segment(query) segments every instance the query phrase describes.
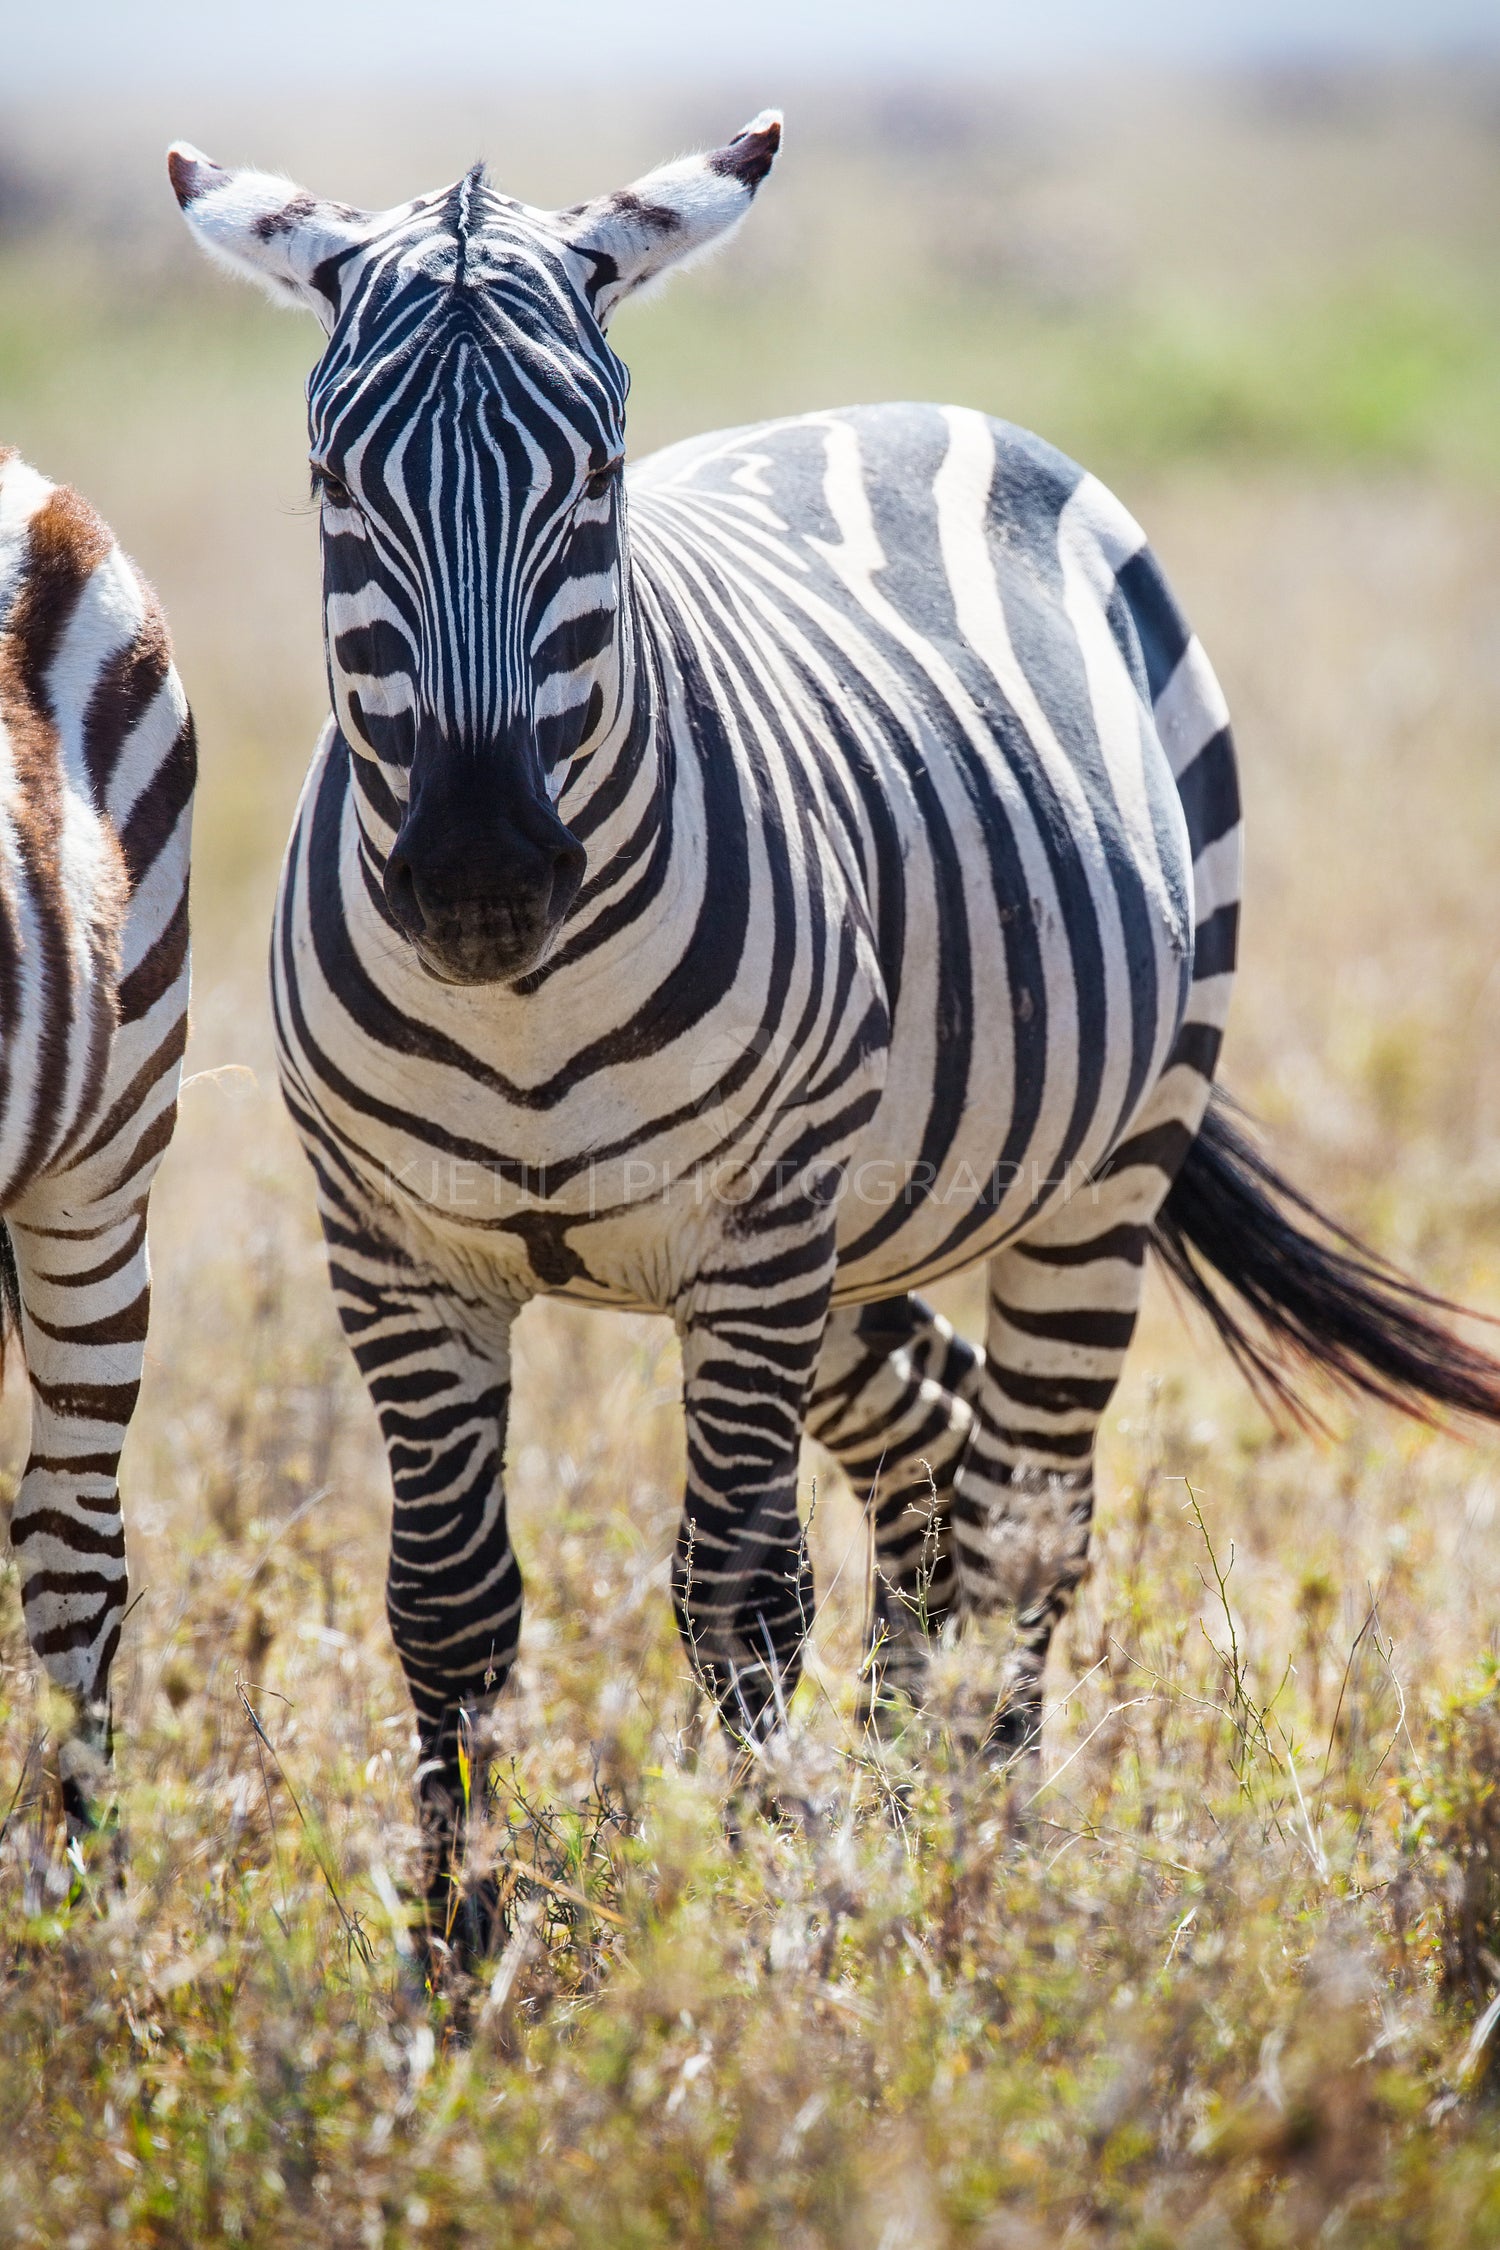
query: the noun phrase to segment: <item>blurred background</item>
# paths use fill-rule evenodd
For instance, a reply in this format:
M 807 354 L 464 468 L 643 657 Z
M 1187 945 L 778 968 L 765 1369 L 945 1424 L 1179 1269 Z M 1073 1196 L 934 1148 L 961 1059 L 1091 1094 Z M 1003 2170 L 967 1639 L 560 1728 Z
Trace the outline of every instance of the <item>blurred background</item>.
M 765 103 L 786 107 L 786 150 L 750 221 L 722 259 L 618 322 L 637 453 L 705 426 L 900 394 L 968 402 L 1035 428 L 1111 482 L 1146 527 L 1225 683 L 1241 741 L 1250 843 L 1243 977 L 1226 1070 L 1298 1177 L 1426 1277 L 1500 1311 L 1500 521 L 1500 22 L 1484 0 L 1059 1 L 1036 7 L 766 0 L 745 11 L 571 0 L 569 5 L 103 5 L 9 11 L 0 128 L 0 436 L 99 505 L 163 595 L 200 732 L 194 1024 L 181 1126 L 152 1214 L 159 1287 L 146 1398 L 126 1469 L 136 1585 L 149 1591 L 126 1636 L 146 1727 L 163 1677 L 188 1711 L 230 1645 L 290 1694 L 328 1632 L 354 1632 L 386 1710 L 401 1709 L 378 1610 L 387 1486 L 370 1419 L 333 1328 L 303 1167 L 282 1119 L 270 1063 L 262 961 L 277 862 L 325 702 L 301 396 L 318 332 L 207 267 L 186 238 L 163 173 L 172 136 L 372 205 L 444 183 L 482 154 L 503 186 L 530 201 L 572 202 L 730 133 Z M 1277 1445 L 1230 1377 L 1157 1299 L 1109 1439 L 1114 1487 L 1144 1491 L 1156 1466 L 1221 1477 L 1241 1541 L 1241 1584 L 1291 1616 L 1320 1549 L 1350 1611 L 1404 1557 L 1412 1630 L 1437 1656 L 1490 1638 L 1500 1571 L 1470 1539 L 1494 1507 L 1487 1456 L 1372 1431 L 1358 1510 L 1340 1457 Z M 672 1646 L 660 1580 L 676 1510 L 675 1348 L 664 1326 L 535 1308 L 522 1325 L 514 1481 L 523 1555 L 546 1542 L 526 1643 L 531 1664 L 610 1605 L 599 1554 L 644 1557 L 661 1652 Z M 1103 1504 L 1103 1594 L 1120 1516 Z

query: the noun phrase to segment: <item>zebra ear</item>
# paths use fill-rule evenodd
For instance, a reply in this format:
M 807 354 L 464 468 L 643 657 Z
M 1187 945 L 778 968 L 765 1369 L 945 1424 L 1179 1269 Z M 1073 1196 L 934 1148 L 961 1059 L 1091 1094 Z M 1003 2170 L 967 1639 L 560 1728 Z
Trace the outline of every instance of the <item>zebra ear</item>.
M 332 327 L 338 308 L 339 261 L 358 243 L 368 223 L 368 215 L 315 198 L 283 178 L 250 170 L 225 170 L 187 143 L 178 141 L 168 152 L 168 171 L 175 194 L 190 228 L 208 255 L 238 276 L 256 281 L 275 301 L 313 309 L 326 329 Z
M 721 243 L 745 216 L 779 149 L 782 127 L 781 113 L 765 110 L 721 149 L 686 158 L 650 173 L 627 188 L 561 214 L 565 241 L 586 266 L 586 287 L 597 316 L 603 324 L 623 298 Z

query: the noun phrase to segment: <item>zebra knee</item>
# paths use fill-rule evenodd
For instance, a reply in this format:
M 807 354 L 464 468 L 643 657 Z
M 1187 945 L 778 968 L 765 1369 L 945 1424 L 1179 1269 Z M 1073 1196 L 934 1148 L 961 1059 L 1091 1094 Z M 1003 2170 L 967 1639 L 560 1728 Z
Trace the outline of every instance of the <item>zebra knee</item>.
M 982 1368 L 982 1355 L 916 1298 L 904 1298 L 864 1307 L 855 1319 L 845 1315 L 830 1323 L 806 1420 L 807 1432 L 832 1452 L 856 1490 L 873 1492 L 884 1472 L 916 1475 L 922 1463 L 940 1487 L 950 1481 L 967 1447 L 974 1422 L 969 1400 Z

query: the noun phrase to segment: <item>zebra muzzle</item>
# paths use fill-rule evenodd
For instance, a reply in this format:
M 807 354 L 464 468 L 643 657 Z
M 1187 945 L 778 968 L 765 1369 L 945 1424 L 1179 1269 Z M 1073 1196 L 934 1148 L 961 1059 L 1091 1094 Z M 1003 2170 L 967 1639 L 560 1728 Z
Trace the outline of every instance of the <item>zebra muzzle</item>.
M 479 984 L 512 980 L 539 963 L 579 893 L 586 866 L 586 852 L 544 799 L 527 803 L 513 815 L 478 822 L 455 806 L 433 805 L 431 791 L 415 800 L 388 856 L 383 891 L 392 917 L 429 973 L 444 983 Z

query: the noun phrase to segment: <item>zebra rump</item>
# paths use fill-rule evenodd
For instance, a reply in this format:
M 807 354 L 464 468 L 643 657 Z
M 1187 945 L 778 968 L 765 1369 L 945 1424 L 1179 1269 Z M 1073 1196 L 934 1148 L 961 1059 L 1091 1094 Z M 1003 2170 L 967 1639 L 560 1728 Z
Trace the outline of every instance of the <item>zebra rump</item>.
M 1312 1368 L 1348 1391 L 1365 1393 L 1431 1424 L 1458 1413 L 1500 1421 L 1500 1363 L 1447 1328 L 1445 1318 L 1475 1316 L 1408 1279 L 1324 1213 L 1274 1169 L 1248 1136 L 1223 1090 L 1215 1089 L 1202 1126 L 1154 1223 L 1152 1242 L 1174 1280 L 1203 1309 L 1249 1383 L 1271 1414 L 1314 1429 L 1322 1426 L 1297 1384 L 1298 1371 Z M 1227 1284 L 1254 1318 L 1248 1322 L 1214 1285 L 1211 1273 Z

